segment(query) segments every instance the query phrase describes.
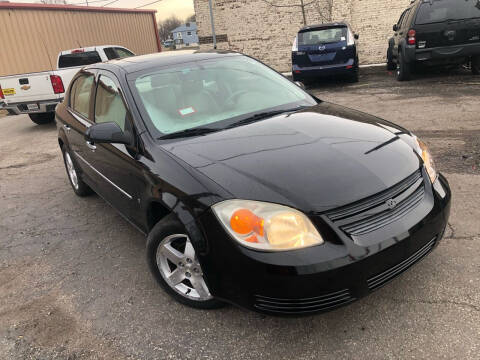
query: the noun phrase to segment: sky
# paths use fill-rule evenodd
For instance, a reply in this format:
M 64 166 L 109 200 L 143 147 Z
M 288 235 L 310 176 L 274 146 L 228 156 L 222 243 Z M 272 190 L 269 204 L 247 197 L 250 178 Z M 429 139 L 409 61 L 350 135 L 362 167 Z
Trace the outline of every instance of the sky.
M 193 0 L 163 0 L 159 2 L 143 8 L 146 9 L 153 9 L 157 10 L 157 20 L 163 20 L 173 15 L 175 15 L 182 20 L 186 19 L 189 16 L 194 14 Z M 118 0 L 107 7 L 124 8 L 132 8 L 153 2 L 155 0 Z M 95 0 L 89 0 L 90 6 L 102 6 L 114 0 L 107 0 L 103 1 Z M 12 2 L 35 3 L 39 3 L 39 0 L 9 0 Z M 86 0 L 67 0 L 67 4 L 76 4 L 84 2 Z

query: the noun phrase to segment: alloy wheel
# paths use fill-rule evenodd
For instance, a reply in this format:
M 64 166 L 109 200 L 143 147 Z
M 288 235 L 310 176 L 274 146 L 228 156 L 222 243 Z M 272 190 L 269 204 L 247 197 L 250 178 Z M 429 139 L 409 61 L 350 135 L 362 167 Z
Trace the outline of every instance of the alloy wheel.
M 161 275 L 167 284 L 175 291 L 182 296 L 191 300 L 198 301 L 206 301 L 213 298 L 205 282 L 203 272 L 190 239 L 184 234 L 176 234 L 167 237 L 161 241 L 157 249 L 156 256 L 157 266 Z
M 77 191 L 79 187 L 78 177 L 72 160 L 68 152 L 65 152 L 65 161 L 68 175 L 72 184 Z

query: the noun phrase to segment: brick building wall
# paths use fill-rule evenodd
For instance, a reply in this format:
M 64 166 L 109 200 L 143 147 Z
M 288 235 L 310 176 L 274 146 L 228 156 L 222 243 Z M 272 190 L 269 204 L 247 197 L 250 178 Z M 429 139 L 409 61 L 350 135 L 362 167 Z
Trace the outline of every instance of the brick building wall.
M 299 28 L 303 27 L 303 18 L 299 0 L 212 0 L 215 22 L 216 35 L 220 37 L 218 44 L 218 49 L 229 49 L 242 52 L 257 58 L 280 71 L 290 71 L 291 65 L 291 48 L 293 40 Z M 402 12 L 409 4 L 411 0 L 304 0 L 307 25 L 336 21 L 347 21 L 360 36 L 359 45 L 360 63 L 365 64 L 380 63 L 385 61 L 388 38 L 392 36 L 392 27 L 397 21 Z M 208 0 L 194 0 L 197 25 L 202 50 L 212 48 L 211 35 L 211 26 Z

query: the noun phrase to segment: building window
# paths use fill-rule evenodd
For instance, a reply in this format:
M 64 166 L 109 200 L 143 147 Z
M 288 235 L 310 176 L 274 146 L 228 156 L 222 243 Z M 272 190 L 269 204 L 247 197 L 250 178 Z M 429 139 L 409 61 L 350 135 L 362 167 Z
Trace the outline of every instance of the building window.
M 187 34 L 189 36 L 193 35 L 192 34 L 191 31 L 188 31 Z

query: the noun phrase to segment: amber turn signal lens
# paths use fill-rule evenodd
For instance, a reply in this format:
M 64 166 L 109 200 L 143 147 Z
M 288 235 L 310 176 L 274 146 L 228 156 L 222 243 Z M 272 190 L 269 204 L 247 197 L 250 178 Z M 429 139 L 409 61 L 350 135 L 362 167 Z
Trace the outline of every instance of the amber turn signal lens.
M 251 234 L 253 231 L 263 237 L 264 220 L 256 215 L 251 211 L 247 209 L 241 209 L 234 212 L 230 220 L 230 225 L 233 231 L 237 233 L 242 235 L 246 235 Z

